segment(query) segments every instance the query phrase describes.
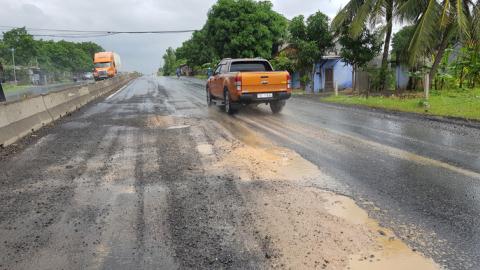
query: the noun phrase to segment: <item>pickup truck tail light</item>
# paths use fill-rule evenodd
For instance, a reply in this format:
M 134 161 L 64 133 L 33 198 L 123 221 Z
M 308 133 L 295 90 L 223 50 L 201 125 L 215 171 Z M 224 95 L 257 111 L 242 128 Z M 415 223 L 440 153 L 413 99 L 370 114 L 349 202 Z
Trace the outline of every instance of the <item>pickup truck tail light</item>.
M 292 83 L 290 74 L 287 74 L 287 89 L 291 89 L 292 87 Z
M 236 90 L 239 92 L 243 91 L 242 90 L 242 77 L 239 75 L 238 74 L 235 78 L 235 82 Z

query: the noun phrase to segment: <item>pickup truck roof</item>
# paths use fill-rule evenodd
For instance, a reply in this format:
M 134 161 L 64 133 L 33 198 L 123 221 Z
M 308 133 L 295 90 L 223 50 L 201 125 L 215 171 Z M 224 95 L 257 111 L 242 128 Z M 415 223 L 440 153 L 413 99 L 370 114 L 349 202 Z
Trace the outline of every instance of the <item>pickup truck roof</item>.
M 220 61 L 219 65 L 227 66 L 227 70 L 231 71 L 232 66 L 236 63 L 247 63 L 251 62 L 254 63 L 258 63 L 260 62 L 265 63 L 265 71 L 273 71 L 273 70 L 272 66 L 268 60 L 260 58 L 237 58 L 235 59 L 227 58 Z M 260 70 L 256 70 L 254 69 L 250 71 L 262 71 Z M 241 70 L 237 70 L 233 72 L 236 72 Z
M 234 58 L 236 59 L 229 58 L 225 58 L 220 61 L 222 62 L 229 62 L 246 61 L 267 61 L 268 63 L 268 60 L 261 58 Z

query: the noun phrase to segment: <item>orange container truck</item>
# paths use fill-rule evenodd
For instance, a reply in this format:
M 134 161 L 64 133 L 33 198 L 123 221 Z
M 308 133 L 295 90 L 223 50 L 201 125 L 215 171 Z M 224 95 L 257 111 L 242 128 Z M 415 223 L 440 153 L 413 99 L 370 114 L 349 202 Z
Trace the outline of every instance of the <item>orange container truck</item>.
M 110 78 L 115 77 L 118 73 L 121 66 L 121 61 L 119 55 L 113 52 L 99 52 L 94 55 L 94 70 L 93 74 L 96 81 Z

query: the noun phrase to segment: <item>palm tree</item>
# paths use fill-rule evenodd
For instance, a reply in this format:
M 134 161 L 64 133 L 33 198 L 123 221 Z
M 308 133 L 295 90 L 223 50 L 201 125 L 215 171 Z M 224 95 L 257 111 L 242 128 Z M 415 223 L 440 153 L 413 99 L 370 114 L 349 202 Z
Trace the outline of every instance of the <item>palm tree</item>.
M 477 41 L 480 40 L 480 1 L 477 1 L 473 11 L 473 25 L 472 29 L 475 37 Z M 476 45 L 480 45 L 480 44 L 478 44 Z
M 386 73 L 388 66 L 388 61 L 392 32 L 393 20 L 396 13 L 396 2 L 399 0 L 350 0 L 345 7 L 341 9 L 332 22 L 332 28 L 336 31 L 341 27 L 347 24 L 350 24 L 350 35 L 354 38 L 359 37 L 365 26 L 369 25 L 376 28 L 380 22 L 383 21 L 385 34 L 383 53 L 381 71 L 380 91 L 385 90 L 386 82 Z
M 429 75 L 432 80 L 435 76 L 439 65 L 448 46 L 452 42 L 453 38 L 457 38 L 465 42 L 471 42 L 478 43 L 478 39 L 480 31 L 479 17 L 480 13 L 480 6 L 479 1 L 469 0 L 444 0 L 440 1 L 436 0 L 403 0 L 400 4 L 398 11 L 398 16 L 400 20 L 410 22 L 416 25 L 416 29 L 409 46 L 409 56 L 411 63 L 420 56 L 432 52 L 435 54 L 434 60 Z

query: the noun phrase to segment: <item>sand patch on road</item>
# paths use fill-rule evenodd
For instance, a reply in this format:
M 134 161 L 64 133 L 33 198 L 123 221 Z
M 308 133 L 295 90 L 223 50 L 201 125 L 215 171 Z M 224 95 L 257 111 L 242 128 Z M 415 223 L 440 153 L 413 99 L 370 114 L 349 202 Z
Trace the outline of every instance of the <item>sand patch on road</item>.
M 264 245 L 265 255 L 272 268 L 297 269 L 440 269 L 433 261 L 412 250 L 389 230 L 379 226 L 378 222 L 368 217 L 367 212 L 359 207 L 352 199 L 317 188 L 313 185 L 329 178 L 319 168 L 291 150 L 272 145 L 260 137 L 255 137 L 255 144 L 236 142 L 216 141 L 213 150 L 219 157 L 216 163 L 209 165 L 207 172 L 217 176 L 221 174 L 233 175 L 237 186 L 245 201 L 254 216 L 255 222 L 253 227 L 255 238 Z M 247 134 L 246 138 L 253 138 L 253 134 Z
M 176 120 L 174 117 L 170 116 L 152 115 L 153 116 L 149 116 L 146 120 L 145 126 L 149 127 L 150 128 L 166 128 L 175 125 Z
M 145 119 L 145 126 L 152 129 L 177 129 L 190 127 L 189 119 L 181 117 L 177 117 L 169 115 L 165 116 L 161 115 L 151 115 Z

